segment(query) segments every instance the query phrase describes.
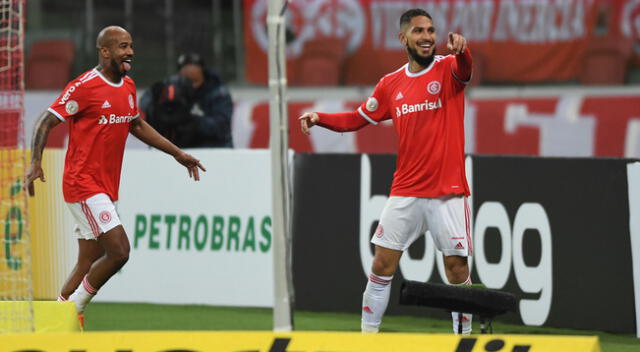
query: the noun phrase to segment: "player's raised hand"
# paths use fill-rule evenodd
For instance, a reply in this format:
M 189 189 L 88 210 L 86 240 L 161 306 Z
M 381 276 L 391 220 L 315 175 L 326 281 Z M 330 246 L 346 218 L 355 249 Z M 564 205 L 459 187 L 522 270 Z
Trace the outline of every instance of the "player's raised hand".
M 457 54 L 461 54 L 465 51 L 467 46 L 466 39 L 461 35 L 457 33 L 449 32 L 448 35 L 447 48 L 457 55 Z
M 319 121 L 319 117 L 317 113 L 313 112 L 308 112 L 300 116 L 299 119 L 301 123 L 301 130 L 305 135 L 309 135 L 310 133 L 310 128 L 317 124 Z
M 176 161 L 177 161 L 188 169 L 189 177 L 194 178 L 195 182 L 200 180 L 199 173 L 199 169 L 206 172 L 206 170 L 200 162 L 200 161 L 191 155 L 181 151 L 180 153 L 175 156 Z
M 46 182 L 43 170 L 40 164 L 32 163 L 28 172 L 26 178 L 25 182 L 27 186 L 29 196 L 35 196 L 34 181 L 39 178 L 42 182 Z

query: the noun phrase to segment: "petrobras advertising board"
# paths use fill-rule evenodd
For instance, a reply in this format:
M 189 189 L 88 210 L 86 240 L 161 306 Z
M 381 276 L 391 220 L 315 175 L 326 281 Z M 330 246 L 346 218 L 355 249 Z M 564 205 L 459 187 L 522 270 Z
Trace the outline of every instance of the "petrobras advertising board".
M 214 150 L 197 149 L 188 151 L 200 160 L 208 172 L 200 174 L 200 182 L 189 178 L 187 170 L 168 155 L 161 152 L 148 150 L 129 150 L 125 153 L 118 206 L 118 212 L 130 240 L 131 252 L 129 262 L 101 290 L 96 300 L 109 301 L 271 307 L 273 299 L 272 276 L 271 171 L 269 150 Z

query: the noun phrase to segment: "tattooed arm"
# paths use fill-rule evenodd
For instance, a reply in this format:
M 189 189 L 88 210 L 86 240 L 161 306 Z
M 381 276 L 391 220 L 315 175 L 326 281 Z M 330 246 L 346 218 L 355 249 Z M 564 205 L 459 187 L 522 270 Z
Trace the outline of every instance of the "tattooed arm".
M 29 194 L 31 197 L 35 194 L 33 182 L 38 178 L 43 182 L 45 182 L 44 174 L 41 165 L 42 155 L 50 130 L 62 121 L 49 111 L 45 111 L 40 117 L 36 123 L 34 129 L 31 146 L 31 163 L 30 168 L 26 176 L 26 182 Z

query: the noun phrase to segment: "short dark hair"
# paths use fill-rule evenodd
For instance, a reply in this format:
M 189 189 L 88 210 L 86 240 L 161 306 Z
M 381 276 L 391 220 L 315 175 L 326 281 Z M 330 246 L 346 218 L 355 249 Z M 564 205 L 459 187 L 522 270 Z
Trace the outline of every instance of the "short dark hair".
M 204 69 L 205 65 L 204 61 L 201 56 L 197 53 L 185 53 L 180 55 L 177 61 L 177 69 L 179 70 L 183 67 L 188 64 L 194 64 L 199 66 Z
M 404 24 L 409 24 L 412 18 L 419 16 L 424 16 L 432 20 L 432 18 L 429 13 L 422 9 L 418 8 L 416 8 L 408 10 L 401 15 L 400 20 L 400 27 L 401 29 Z

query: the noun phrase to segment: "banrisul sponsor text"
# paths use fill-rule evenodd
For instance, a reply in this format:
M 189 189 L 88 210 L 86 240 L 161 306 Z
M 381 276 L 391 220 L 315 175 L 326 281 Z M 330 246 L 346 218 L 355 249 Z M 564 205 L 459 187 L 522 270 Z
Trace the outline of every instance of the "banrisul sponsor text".
M 197 251 L 257 252 L 267 253 L 270 249 L 272 241 L 272 224 L 270 216 L 241 216 L 231 215 L 227 216 L 213 215 L 157 214 L 137 214 L 135 218 L 134 233 L 134 249 Z

